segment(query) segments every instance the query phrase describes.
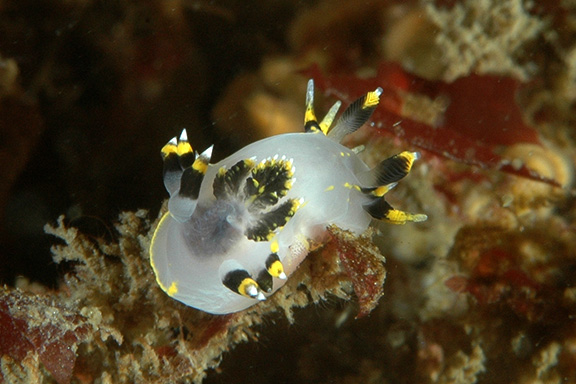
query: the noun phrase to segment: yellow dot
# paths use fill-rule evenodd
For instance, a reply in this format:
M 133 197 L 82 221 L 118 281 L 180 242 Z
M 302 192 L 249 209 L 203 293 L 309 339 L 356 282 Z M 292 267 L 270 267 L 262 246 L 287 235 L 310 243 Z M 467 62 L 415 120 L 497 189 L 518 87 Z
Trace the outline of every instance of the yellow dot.
M 170 296 L 172 296 L 179 292 L 178 291 L 177 282 L 175 281 L 173 281 L 169 288 L 168 287 L 167 294 Z
M 279 245 L 277 241 L 276 240 L 271 243 L 271 247 L 270 248 L 272 253 L 277 253 L 279 250 Z

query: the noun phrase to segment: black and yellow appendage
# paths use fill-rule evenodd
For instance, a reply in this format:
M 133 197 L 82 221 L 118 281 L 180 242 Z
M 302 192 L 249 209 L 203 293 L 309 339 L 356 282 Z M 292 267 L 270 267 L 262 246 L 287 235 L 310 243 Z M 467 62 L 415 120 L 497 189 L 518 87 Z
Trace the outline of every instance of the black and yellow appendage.
M 227 273 L 222 282 L 226 287 L 235 292 L 243 296 L 250 298 L 261 300 L 265 300 L 265 297 L 257 282 L 253 279 L 247 271 L 239 269 Z
M 258 276 L 257 281 L 261 289 L 262 289 L 266 292 L 270 292 L 273 287 L 273 277 L 275 277 L 283 280 L 287 278 L 287 277 L 284 271 L 284 267 L 281 262 L 277 253 L 278 246 L 277 242 L 273 241 L 271 246 L 272 252 L 267 258 L 265 264 L 265 269 L 260 272 Z
M 305 124 L 304 126 L 305 132 L 313 132 L 311 133 L 321 132 L 321 130 L 316 117 L 314 109 L 314 88 L 313 81 L 314 80 L 310 79 L 307 84 L 306 101 Z
M 292 186 L 295 168 L 291 159 L 281 158 L 275 156 L 259 163 L 258 165 L 252 168 L 250 177 L 246 181 L 244 192 L 248 199 L 250 211 L 261 210 L 278 203 L 279 199 L 285 196 Z
M 187 168 L 191 166 L 195 159 L 195 154 L 191 146 L 188 141 L 186 129 L 184 129 L 181 134 L 179 139 L 175 137 L 170 140 L 161 150 L 161 154 L 163 161 L 163 177 L 165 186 L 170 195 L 174 194 L 180 187 L 180 183 L 183 171 Z
M 361 188 L 362 192 L 370 197 L 371 201 L 362 207 L 373 217 L 380 220 L 384 219 L 395 224 L 404 224 L 407 222 L 421 222 L 426 220 L 427 216 L 423 214 L 414 214 L 394 209 L 384 198 L 385 194 L 397 185 L 397 183 L 409 173 L 414 163 L 421 156 L 416 152 L 410 152 L 406 151 L 391 157 L 383 161 L 370 171 L 369 175 L 376 187 Z
M 218 171 L 213 183 L 213 190 L 214 196 L 218 199 L 227 199 L 238 196 L 243 182 L 247 178 L 255 164 L 254 160 L 250 159 L 246 159 L 237 162 L 235 165 L 228 169 L 222 166 Z
M 320 123 L 317 122 L 313 104 L 314 100 L 314 84 L 311 78 L 308 83 L 306 100 L 305 129 L 306 132 L 321 132 L 328 136 L 336 141 L 341 141 L 343 137 L 355 131 L 367 122 L 376 108 L 383 90 L 379 88 L 359 98 L 346 109 L 334 127 L 332 129 L 332 124 L 341 105 L 340 101 L 335 103 Z
M 171 155 L 175 155 L 181 157 L 191 154 L 193 155 L 193 149 L 188 140 L 187 133 L 185 129 L 181 133 L 179 140 L 175 137 L 170 140 L 161 150 L 162 158 L 165 159 Z
M 419 152 L 413 152 L 405 151 L 383 161 L 371 170 L 371 176 L 375 185 L 384 185 L 400 181 L 403 178 L 409 173 L 415 161 L 420 158 Z
M 280 199 L 284 197 L 292 187 L 295 170 L 292 159 L 274 157 L 266 159 L 251 169 L 243 190 L 249 212 L 257 218 L 254 224 L 246 229 L 245 234 L 248 239 L 256 241 L 270 241 L 274 236 L 277 230 L 281 229 L 295 214 L 301 203 L 300 199 L 288 199 L 279 203 Z
M 284 271 L 284 268 L 281 262 L 277 253 L 278 249 L 278 245 L 277 242 L 273 242 L 271 247 L 272 253 L 268 257 L 265 264 L 267 272 L 272 276 L 283 280 L 287 278 L 287 277 Z
M 251 225 L 247 227 L 244 233 L 247 239 L 258 242 L 271 241 L 270 252 L 256 278 L 252 277 L 248 271 L 240 269 L 229 272 L 223 280 L 223 284 L 233 291 L 244 296 L 261 300 L 265 299 L 264 292 L 271 292 L 273 288 L 273 278 L 286 279 L 286 274 L 278 255 L 279 245 L 274 236 L 294 215 L 302 203 L 302 199 L 286 199 L 280 202 L 292 187 L 295 168 L 291 159 L 275 156 L 257 163 L 252 159 L 246 159 L 239 161 L 229 169 L 223 167 L 217 172 L 213 185 L 213 193 L 217 199 L 240 199 L 250 214 L 254 219 Z
M 196 158 L 192 164 L 184 170 L 181 180 L 181 184 L 179 193 L 181 196 L 190 198 L 196 200 L 198 197 L 201 185 L 207 169 L 212 153 L 212 145 L 201 154 L 196 156 Z
M 386 220 L 393 224 L 404 224 L 408 222 L 421 222 L 427 220 L 427 215 L 423 214 L 414 214 L 394 209 L 384 198 L 376 198 L 371 202 L 364 205 L 363 208 L 374 218 L 380 220 Z
M 186 129 L 184 129 L 181 134 L 179 140 L 175 137 L 170 140 L 161 150 L 161 154 L 165 164 L 165 170 L 168 165 L 172 171 L 180 171 L 191 166 L 195 159 L 195 154 L 191 145 L 188 140 Z
M 275 277 L 283 280 L 287 278 L 282 264 L 277 254 L 279 247 L 277 241 L 272 241 L 271 246 L 271 253 L 267 258 L 265 264 L 265 268 L 260 272 L 255 281 L 246 270 L 239 269 L 229 272 L 224 278 L 223 283 L 226 287 L 243 296 L 262 300 L 266 299 L 262 292 L 271 292 L 273 288 L 273 278 Z
M 301 199 L 288 199 L 276 208 L 262 214 L 260 216 L 256 223 L 246 229 L 245 234 L 248 239 L 256 241 L 270 241 L 274 236 L 277 230 L 285 226 L 294 215 L 302 203 Z
M 179 195 L 189 198 L 197 199 L 203 177 L 206 172 L 212 153 L 212 146 L 199 155 L 194 151 L 188 140 L 185 128 L 178 139 L 174 137 L 161 149 L 161 153 L 164 164 L 164 183 L 167 190 L 172 196 L 177 190 Z

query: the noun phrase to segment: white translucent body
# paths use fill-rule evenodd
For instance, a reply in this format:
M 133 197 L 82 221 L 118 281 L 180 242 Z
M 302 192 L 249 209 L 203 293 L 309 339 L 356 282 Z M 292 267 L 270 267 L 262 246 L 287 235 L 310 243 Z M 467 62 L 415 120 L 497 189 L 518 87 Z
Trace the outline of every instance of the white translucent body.
M 284 227 L 277 231 L 275 238 L 279 245 L 278 255 L 289 277 L 307 255 L 307 238 L 317 242 L 323 241 L 326 226 L 333 224 L 359 234 L 365 231 L 372 218 L 361 206 L 369 199 L 351 186 L 361 184 L 369 168 L 349 149 L 320 133 L 296 133 L 275 136 L 253 143 L 218 163 L 209 166 L 202 184 L 197 206 L 209 207 L 216 200 L 213 193 L 213 181 L 219 169 L 224 166 L 229 169 L 241 160 L 252 158 L 257 162 L 276 156 L 292 159 L 295 170 L 293 185 L 281 202 L 288 198 L 303 199 L 302 205 Z M 168 213 L 163 218 L 154 237 L 151 252 L 152 263 L 159 283 L 172 297 L 188 305 L 210 313 L 223 314 L 239 311 L 256 304 L 258 300 L 244 297 L 232 291 L 222 284 L 222 278 L 229 271 L 240 268 L 246 270 L 255 278 L 265 267 L 265 262 L 270 252 L 271 243 L 267 241 L 256 242 L 243 236 L 232 238 L 205 238 L 199 230 L 194 233 L 194 242 L 189 241 L 190 226 L 188 221 L 181 222 Z M 272 291 L 265 296 L 271 295 L 284 284 L 285 280 L 274 278 Z M 239 233 L 243 233 L 242 218 L 229 217 L 229 221 L 237 224 Z M 200 216 L 194 220 L 211 220 Z M 186 203 L 180 199 L 177 204 Z

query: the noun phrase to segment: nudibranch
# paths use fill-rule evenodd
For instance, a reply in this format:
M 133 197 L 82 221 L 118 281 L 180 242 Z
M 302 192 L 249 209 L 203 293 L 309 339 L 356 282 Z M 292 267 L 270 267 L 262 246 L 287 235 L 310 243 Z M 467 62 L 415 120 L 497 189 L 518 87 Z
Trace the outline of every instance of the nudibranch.
M 419 153 L 406 151 L 385 160 L 371 169 L 350 149 L 339 143 L 342 139 L 365 124 L 378 104 L 382 88 L 369 92 L 349 106 L 332 128 L 340 103 L 335 104 L 319 124 L 313 108 L 314 84 L 309 80 L 306 97 L 305 132 L 282 134 L 257 141 L 215 164 L 210 164 L 212 147 L 199 154 L 190 145 L 186 131 L 169 141 L 161 150 L 164 163 L 164 184 L 170 195 L 167 212 L 161 219 L 152 238 L 150 251 L 151 263 L 159 285 L 169 296 L 187 305 L 212 314 L 227 314 L 245 309 L 268 297 L 281 287 L 307 255 L 311 246 L 322 242 L 327 226 L 332 225 L 360 234 L 366 230 L 373 218 L 401 224 L 426 220 L 426 215 L 409 213 L 394 209 L 383 196 L 408 174 Z

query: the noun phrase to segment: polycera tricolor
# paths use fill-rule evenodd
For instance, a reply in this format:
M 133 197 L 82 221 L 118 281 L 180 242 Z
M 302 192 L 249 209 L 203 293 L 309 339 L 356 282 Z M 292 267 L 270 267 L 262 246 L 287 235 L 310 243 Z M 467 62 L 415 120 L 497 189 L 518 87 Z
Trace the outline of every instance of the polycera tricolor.
M 412 214 L 394 209 L 385 201 L 384 195 L 406 176 L 419 155 L 415 152 L 404 152 L 383 161 L 371 170 L 354 151 L 340 144 L 343 137 L 355 131 L 367 121 L 378 104 L 382 88 L 370 92 L 350 105 L 331 129 L 332 123 L 340 106 L 338 101 L 319 124 L 316 119 L 313 107 L 314 85 L 310 79 L 307 90 L 305 122 L 305 132 L 278 135 L 255 142 L 216 164 L 210 164 L 212 146 L 199 155 L 193 151 L 184 129 L 179 139 L 173 138 L 161 150 L 164 163 L 164 184 L 170 195 L 169 210 L 162 218 L 153 236 L 150 252 L 152 265 L 159 285 L 169 296 L 188 305 L 213 314 L 223 314 L 244 310 L 271 295 L 283 285 L 309 252 L 310 244 L 322 242 L 328 224 L 360 234 L 365 231 L 373 218 L 400 224 L 427 220 L 424 214 Z

